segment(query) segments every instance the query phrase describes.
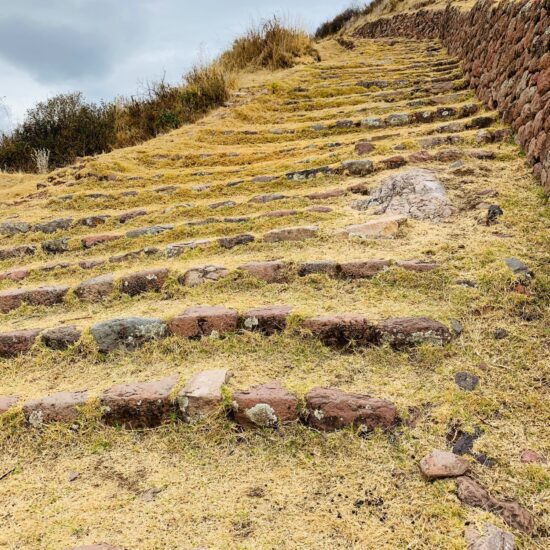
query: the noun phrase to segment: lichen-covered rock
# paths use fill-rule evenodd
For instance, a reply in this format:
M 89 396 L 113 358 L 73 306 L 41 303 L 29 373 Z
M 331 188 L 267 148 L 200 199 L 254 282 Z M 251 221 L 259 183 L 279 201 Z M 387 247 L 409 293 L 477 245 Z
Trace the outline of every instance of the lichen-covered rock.
M 325 388 L 317 387 L 309 391 L 304 397 L 306 407 L 305 418 L 308 425 L 313 428 L 324 431 L 332 431 L 351 426 L 364 428 L 371 430 L 378 428 L 385 430 L 395 426 L 399 420 L 397 409 L 392 403 L 386 400 L 355 393 L 347 393 L 335 388 Z
M 248 273 L 252 276 L 269 283 L 280 283 L 285 282 L 288 278 L 288 265 L 285 261 L 275 260 L 274 261 L 252 262 L 244 264 L 237 268 Z
M 244 245 L 254 241 L 255 237 L 250 234 L 243 234 L 230 237 L 223 237 L 219 238 L 217 242 L 222 248 L 231 249 L 237 246 Z
M 48 254 L 60 254 L 66 252 L 69 248 L 69 238 L 61 238 L 49 240 L 42 242 L 41 247 L 44 252 Z
M 343 173 L 355 176 L 365 176 L 373 173 L 375 169 L 374 164 L 371 160 L 363 159 L 361 160 L 351 160 L 342 162 L 341 169 Z
M 26 222 L 19 222 L 13 221 L 15 222 L 6 222 L 0 223 L 0 235 L 12 236 L 15 235 L 27 233 L 30 229 L 30 224 Z
M 164 268 L 157 268 L 127 275 L 121 278 L 120 284 L 122 292 L 131 296 L 135 296 L 147 292 L 159 292 L 164 285 L 168 277 L 169 273 L 168 269 Z
M 81 282 L 74 290 L 74 294 L 81 300 L 91 302 L 99 302 L 111 295 L 114 287 L 114 279 L 112 274 L 106 274 Z
M 75 422 L 78 418 L 80 414 L 80 409 L 86 404 L 89 394 L 85 391 L 79 391 L 77 392 L 59 392 L 51 395 L 26 402 L 23 406 L 23 412 L 27 420 L 31 426 L 38 428 L 45 424 L 53 422 L 64 422 L 68 423 Z
M 274 381 L 242 391 L 234 392 L 233 397 L 233 412 L 235 421 L 241 426 L 248 428 L 257 427 L 274 428 L 289 422 L 294 422 L 298 420 L 298 400 L 296 396 L 284 389 L 280 382 Z
M 242 326 L 248 330 L 257 330 L 267 335 L 282 331 L 286 328 L 287 319 L 293 309 L 289 306 L 283 305 L 276 305 L 274 306 L 268 306 L 252 309 L 243 314 L 242 319 Z
M 160 319 L 131 317 L 132 318 L 118 319 L 102 322 L 94 325 L 91 329 L 91 333 L 98 347 L 98 350 L 105 353 L 113 351 L 120 348 L 134 349 L 146 343 L 166 336 L 167 330 L 166 323 Z
M 45 346 L 54 350 L 65 350 L 79 341 L 81 336 L 81 332 L 75 325 L 67 325 L 58 327 L 44 331 L 41 335 L 41 338 Z
M 237 328 L 238 316 L 236 310 L 223 307 L 224 306 L 195 306 L 187 309 L 181 314 L 171 319 L 168 324 L 170 333 L 174 335 L 189 338 L 199 338 L 203 336 L 209 336 L 213 333 L 220 334 L 235 332 Z
M 37 232 L 41 232 L 49 234 L 63 229 L 65 230 L 70 228 L 72 224 L 73 220 L 72 218 L 64 218 L 62 219 L 58 219 L 43 223 L 35 224 L 33 227 L 33 231 Z
M 426 317 L 407 317 L 405 318 L 393 318 L 378 323 L 377 328 L 381 341 L 389 343 L 393 347 L 397 349 L 427 343 L 438 345 L 444 345 L 450 342 L 452 338 L 450 331 L 446 326 L 439 322 Z
M 178 282 L 186 286 L 193 287 L 198 286 L 207 282 L 215 282 L 229 275 L 229 270 L 221 266 L 209 265 L 191 268 L 182 275 L 178 277 Z

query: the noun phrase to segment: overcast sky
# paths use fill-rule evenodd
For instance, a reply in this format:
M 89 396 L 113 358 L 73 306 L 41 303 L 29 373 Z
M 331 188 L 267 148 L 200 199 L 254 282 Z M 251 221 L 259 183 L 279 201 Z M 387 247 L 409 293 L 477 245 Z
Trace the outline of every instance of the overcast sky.
M 209 59 L 219 53 L 249 25 L 275 13 L 312 31 L 319 23 L 351 5 L 349 0 L 0 0 L 0 130 L 5 130 L 21 121 L 26 110 L 38 101 L 61 92 L 81 90 L 89 100 L 112 99 L 117 96 L 135 93 L 147 81 L 158 79 L 165 74 L 168 81 L 179 82 L 183 73 L 195 62 L 201 59 Z

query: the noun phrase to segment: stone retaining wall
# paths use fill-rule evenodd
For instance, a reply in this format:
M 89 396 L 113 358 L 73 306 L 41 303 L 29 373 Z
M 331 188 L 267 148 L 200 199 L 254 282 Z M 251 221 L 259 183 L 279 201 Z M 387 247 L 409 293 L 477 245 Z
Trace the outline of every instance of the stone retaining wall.
M 455 7 L 449 6 L 443 11 L 422 10 L 414 13 L 405 13 L 367 23 L 356 31 L 357 36 L 374 38 L 396 36 L 420 39 L 440 39 L 450 53 L 460 59 L 471 86 L 486 105 L 499 111 L 504 121 L 512 126 L 516 134 L 517 140 L 524 150 L 536 176 L 540 179 L 546 191 L 550 193 L 550 0 L 525 0 L 495 4 L 490 0 L 481 0 L 468 12 L 463 12 Z

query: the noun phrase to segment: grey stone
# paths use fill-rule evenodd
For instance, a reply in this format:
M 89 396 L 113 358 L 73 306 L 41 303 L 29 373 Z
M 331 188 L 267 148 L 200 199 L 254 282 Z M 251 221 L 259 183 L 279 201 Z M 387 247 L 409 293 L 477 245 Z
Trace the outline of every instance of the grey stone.
M 229 270 L 221 266 L 210 265 L 191 268 L 177 279 L 180 283 L 190 287 L 198 286 L 206 282 L 217 281 L 229 274 Z
M 50 254 L 57 254 L 66 252 L 69 248 L 68 244 L 69 240 L 68 238 L 59 238 L 61 239 L 56 239 L 44 241 L 41 246 L 44 252 Z
M 4 222 L 0 224 L 0 234 L 10 236 L 26 233 L 30 230 L 30 225 L 26 222 Z
M 463 371 L 456 373 L 454 379 L 456 384 L 462 389 L 469 392 L 474 390 L 477 386 L 479 382 L 479 378 L 475 375 L 468 372 Z
M 474 527 L 468 527 L 465 531 L 465 540 L 468 550 L 514 550 L 515 546 L 515 541 L 514 536 L 510 533 L 485 522 L 481 533 Z
M 135 238 L 143 236 L 151 236 L 160 234 L 173 229 L 174 225 L 159 225 L 155 226 L 131 230 L 126 233 L 126 237 L 131 238 Z
M 47 233 L 47 234 L 56 232 L 56 231 L 64 229 L 69 229 L 73 221 L 73 218 L 66 218 L 62 219 L 59 219 L 44 223 L 36 224 L 33 227 L 33 231 Z
M 161 338 L 165 336 L 167 332 L 167 327 L 165 322 L 159 319 L 153 318 L 143 318 L 131 317 L 133 318 L 118 319 L 102 322 L 92 326 L 91 333 L 97 344 L 99 351 L 106 353 L 121 348 L 134 349 L 142 345 L 147 342 Z

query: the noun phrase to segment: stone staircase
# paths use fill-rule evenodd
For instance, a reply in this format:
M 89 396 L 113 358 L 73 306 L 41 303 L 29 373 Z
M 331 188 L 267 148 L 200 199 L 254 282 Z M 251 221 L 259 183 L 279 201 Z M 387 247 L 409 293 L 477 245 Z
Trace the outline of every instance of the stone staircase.
M 0 424 L 2 523 L 0 546 L 8 548 L 66 548 L 104 541 L 119 548 L 461 548 L 464 526 L 486 521 L 513 529 L 521 548 L 543 548 L 548 540 L 548 474 L 543 462 L 548 452 L 548 321 L 547 224 L 543 202 L 508 128 L 470 92 L 458 63 L 434 40 L 356 39 L 350 51 L 331 39 L 320 44 L 323 61 L 271 75 L 251 75 L 230 104 L 194 124 L 133 148 L 115 151 L 54 172 L 29 195 L 0 197 Z

